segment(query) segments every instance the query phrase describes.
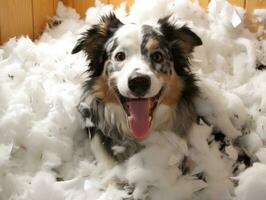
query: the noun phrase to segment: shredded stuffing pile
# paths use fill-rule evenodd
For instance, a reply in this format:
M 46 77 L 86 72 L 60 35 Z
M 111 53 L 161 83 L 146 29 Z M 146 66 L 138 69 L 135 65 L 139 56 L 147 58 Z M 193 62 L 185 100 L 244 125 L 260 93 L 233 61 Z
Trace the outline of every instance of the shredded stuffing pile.
M 115 10 L 112 6 L 96 2 L 96 6 L 88 9 L 85 20 L 80 19 L 78 14 L 71 8 L 67 8 L 59 2 L 56 16 L 38 41 L 34 42 L 25 37 L 11 39 L 0 48 L 0 200 L 26 200 L 118 200 L 122 199 L 161 200 L 207 200 L 227 200 L 231 199 L 242 200 L 264 200 L 266 195 L 266 72 L 266 40 L 258 40 L 257 35 L 249 32 L 244 26 L 244 10 L 233 6 L 223 0 L 212 0 L 206 13 L 198 4 L 185 0 L 137 0 L 128 14 L 125 10 L 125 4 Z M 81 86 L 86 77 L 85 71 L 87 67 L 83 53 L 71 56 L 71 50 L 82 32 L 97 22 L 100 16 L 113 10 L 122 22 L 154 23 L 161 17 L 172 14 L 177 26 L 186 24 L 202 38 L 203 45 L 196 48 L 191 61 L 193 70 L 198 75 L 201 95 L 195 102 L 198 115 L 207 120 L 194 125 L 189 132 L 187 142 L 172 132 L 153 133 L 142 143 L 147 147 L 123 163 L 110 170 L 104 170 L 94 159 L 90 151 L 89 140 L 84 130 L 84 123 L 77 108 L 82 90 Z M 184 155 L 194 168 L 186 174 L 181 173 L 180 164 Z M 256 12 L 264 20 L 265 11 L 260 10 Z M 248 157 L 241 160 L 241 156 Z

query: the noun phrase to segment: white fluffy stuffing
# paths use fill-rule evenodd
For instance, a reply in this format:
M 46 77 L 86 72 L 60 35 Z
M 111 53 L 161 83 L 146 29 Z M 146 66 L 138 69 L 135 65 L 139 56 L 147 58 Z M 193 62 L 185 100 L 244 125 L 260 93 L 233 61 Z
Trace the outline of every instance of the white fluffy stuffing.
M 266 41 L 257 41 L 256 36 L 243 27 L 243 9 L 234 7 L 224 0 L 213 0 L 209 6 L 209 12 L 205 13 L 199 5 L 186 0 L 152 0 L 144 1 L 136 0 L 128 16 L 124 5 L 114 11 L 123 22 L 154 23 L 160 17 L 172 13 L 178 24 L 187 24 L 202 38 L 203 44 L 195 50 L 192 62 L 193 69 L 200 79 L 201 96 L 195 101 L 198 114 L 205 117 L 211 126 L 204 124 L 194 125 L 188 134 L 187 142 L 172 132 L 152 133 L 148 139 L 143 142 L 147 147 L 133 156 L 126 162 L 108 171 L 101 169 L 93 159 L 89 145 L 89 141 L 83 129 L 84 125 L 77 108 L 81 92 L 81 85 L 85 78 L 86 62 L 83 54 L 71 55 L 71 51 L 80 33 L 97 22 L 99 16 L 112 10 L 112 6 L 97 2 L 95 7 L 88 9 L 86 19 L 82 21 L 74 10 L 59 3 L 55 19 L 61 22 L 57 27 L 47 29 L 38 41 L 32 42 L 28 37 L 12 38 L 0 48 L 0 195 L 0 199 L 25 200 L 40 200 L 44 199 L 65 200 L 75 199 L 79 200 L 92 199 L 98 200 L 141 199 L 149 198 L 153 200 L 217 199 L 222 200 L 234 199 L 238 200 L 265 199 L 266 175 L 266 71 L 256 70 L 256 63 L 265 64 Z M 208 139 L 213 130 L 220 130 L 233 142 L 237 137 L 247 153 L 256 163 L 237 177 L 232 177 L 232 164 L 237 158 L 237 150 L 231 144 L 226 148 L 227 158 L 223 158 L 217 145 L 208 145 Z M 183 177 L 178 167 L 185 155 L 196 165 L 190 174 Z M 194 175 L 202 171 L 207 174 L 207 182 L 196 179 Z M 263 18 L 265 13 L 261 11 L 255 12 Z M 120 147 L 116 146 L 115 151 L 124 151 Z M 234 188 L 234 182 L 238 182 L 238 186 Z M 116 185 L 117 179 L 122 185 Z

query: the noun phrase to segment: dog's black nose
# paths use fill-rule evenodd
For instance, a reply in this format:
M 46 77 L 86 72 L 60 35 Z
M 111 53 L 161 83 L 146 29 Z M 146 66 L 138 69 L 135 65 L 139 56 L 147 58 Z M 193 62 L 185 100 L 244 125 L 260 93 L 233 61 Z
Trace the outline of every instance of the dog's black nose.
M 151 85 L 151 80 L 149 76 L 147 75 L 138 74 L 134 74 L 130 76 L 128 82 L 128 86 L 132 93 L 136 96 L 141 97 L 145 95 L 149 89 Z

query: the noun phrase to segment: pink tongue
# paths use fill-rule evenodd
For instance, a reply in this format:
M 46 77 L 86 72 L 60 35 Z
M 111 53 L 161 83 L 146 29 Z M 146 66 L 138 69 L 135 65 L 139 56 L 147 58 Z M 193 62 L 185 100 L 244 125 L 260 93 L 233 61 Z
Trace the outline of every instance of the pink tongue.
M 130 112 L 129 120 L 129 124 L 133 135 L 137 138 L 144 138 L 146 135 L 149 129 L 149 119 L 150 101 L 147 99 L 140 99 L 136 100 L 132 100 L 127 103 L 129 107 L 129 114 Z

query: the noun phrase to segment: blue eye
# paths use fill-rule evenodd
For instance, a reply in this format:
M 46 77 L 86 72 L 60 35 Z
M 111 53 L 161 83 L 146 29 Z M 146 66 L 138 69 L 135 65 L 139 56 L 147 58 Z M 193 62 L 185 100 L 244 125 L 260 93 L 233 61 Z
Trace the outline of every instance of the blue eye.
M 115 56 L 116 61 L 120 61 L 120 62 L 125 60 L 126 56 L 124 52 L 118 52 Z

